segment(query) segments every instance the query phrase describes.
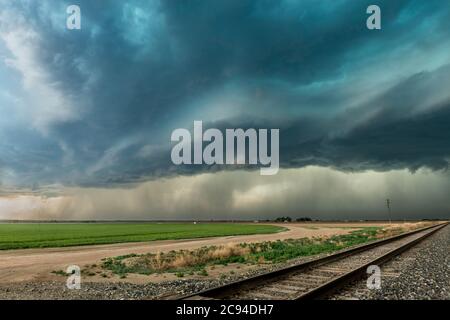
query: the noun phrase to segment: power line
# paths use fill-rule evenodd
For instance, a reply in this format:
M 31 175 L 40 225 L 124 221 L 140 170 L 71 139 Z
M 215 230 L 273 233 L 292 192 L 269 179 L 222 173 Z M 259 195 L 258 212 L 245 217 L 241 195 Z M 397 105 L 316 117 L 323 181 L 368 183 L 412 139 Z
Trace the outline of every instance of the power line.
M 392 223 L 391 214 L 391 201 L 388 197 L 388 199 L 386 199 L 386 203 L 388 211 L 389 217 L 389 221 L 390 225 Z

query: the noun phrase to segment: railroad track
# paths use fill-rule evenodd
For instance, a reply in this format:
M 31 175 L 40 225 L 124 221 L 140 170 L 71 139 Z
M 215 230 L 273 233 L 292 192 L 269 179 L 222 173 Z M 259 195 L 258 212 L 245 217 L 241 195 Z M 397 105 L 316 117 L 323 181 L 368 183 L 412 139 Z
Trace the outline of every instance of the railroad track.
M 196 300 L 224 299 L 229 300 L 296 300 L 319 299 L 328 295 L 352 281 L 366 275 L 367 267 L 371 265 L 380 265 L 396 256 L 447 225 L 449 223 L 443 223 L 438 225 L 432 226 L 362 245 L 320 258 L 278 270 L 206 290 L 193 294 L 177 297 L 177 299 Z

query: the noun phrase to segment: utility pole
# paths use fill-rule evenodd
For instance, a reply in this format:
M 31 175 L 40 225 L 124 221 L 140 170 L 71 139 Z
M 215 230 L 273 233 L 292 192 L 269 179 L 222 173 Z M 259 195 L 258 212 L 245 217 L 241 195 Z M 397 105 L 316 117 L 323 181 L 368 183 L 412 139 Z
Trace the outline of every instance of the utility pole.
M 390 225 L 392 223 L 391 216 L 391 202 L 389 198 L 387 200 L 386 198 L 386 203 L 388 211 L 389 217 L 389 221 Z

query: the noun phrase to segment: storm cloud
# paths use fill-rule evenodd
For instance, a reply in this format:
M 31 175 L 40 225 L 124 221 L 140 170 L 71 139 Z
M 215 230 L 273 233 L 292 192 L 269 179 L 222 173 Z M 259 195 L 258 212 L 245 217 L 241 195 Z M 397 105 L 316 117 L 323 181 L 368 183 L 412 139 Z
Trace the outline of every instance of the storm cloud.
M 310 166 L 321 166 L 346 173 L 351 172 L 406 170 L 447 170 L 450 159 L 450 7 L 439 0 L 422 1 L 418 0 L 376 1 L 382 11 L 382 30 L 368 30 L 366 8 L 374 1 L 265 1 L 244 0 L 186 1 L 78 1 L 82 15 L 82 30 L 66 30 L 66 1 L 0 1 L 0 187 L 36 190 L 55 184 L 67 188 L 113 188 L 134 187 L 151 181 L 188 175 L 219 174 L 223 171 L 257 169 L 252 167 L 208 166 L 177 167 L 170 162 L 170 133 L 177 128 L 191 128 L 194 120 L 202 120 L 206 127 L 229 128 L 280 128 L 280 160 L 282 169 L 298 169 Z

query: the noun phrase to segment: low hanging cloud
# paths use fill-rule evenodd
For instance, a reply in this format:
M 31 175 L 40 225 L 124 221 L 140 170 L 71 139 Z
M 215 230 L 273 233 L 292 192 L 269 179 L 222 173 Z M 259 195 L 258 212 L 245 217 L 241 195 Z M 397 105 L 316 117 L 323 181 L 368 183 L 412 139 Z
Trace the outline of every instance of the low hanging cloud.
M 257 172 L 225 172 L 184 177 L 177 177 L 142 183 L 130 189 L 110 189 L 80 188 L 67 190 L 67 195 L 49 198 L 42 198 L 38 196 L 23 196 L 0 200 L 1 219 L 110 219 L 127 220 L 131 219 L 154 220 L 198 219 L 205 220 L 216 219 L 271 219 L 275 217 L 289 215 L 293 217 L 307 216 L 318 219 L 387 219 L 386 198 L 391 198 L 393 219 L 444 218 L 450 209 L 450 205 L 447 200 L 450 183 L 449 174 L 422 169 L 413 174 L 405 169 L 388 172 L 369 171 L 350 174 L 326 168 L 309 166 L 308 168 L 281 170 L 279 174 L 269 178 L 260 176 Z

